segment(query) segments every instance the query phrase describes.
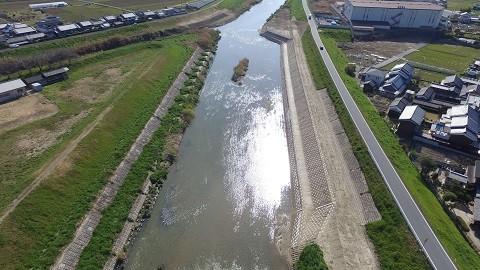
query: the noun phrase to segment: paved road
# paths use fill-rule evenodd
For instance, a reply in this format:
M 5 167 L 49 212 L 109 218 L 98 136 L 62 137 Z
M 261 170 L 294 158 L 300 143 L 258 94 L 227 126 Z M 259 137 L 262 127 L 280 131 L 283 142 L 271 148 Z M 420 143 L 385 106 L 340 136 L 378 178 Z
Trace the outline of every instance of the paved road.
M 319 51 L 348 111 L 367 146 L 369 150 L 370 154 L 392 194 L 398 206 L 430 262 L 435 269 L 457 269 L 432 230 L 409 193 L 392 165 L 376 139 L 341 79 L 326 50 Z M 318 34 L 316 26 L 313 20 L 309 20 L 311 31 L 318 48 L 324 46 Z M 307 5 L 306 0 L 302 0 L 303 7 L 306 14 L 311 13 Z

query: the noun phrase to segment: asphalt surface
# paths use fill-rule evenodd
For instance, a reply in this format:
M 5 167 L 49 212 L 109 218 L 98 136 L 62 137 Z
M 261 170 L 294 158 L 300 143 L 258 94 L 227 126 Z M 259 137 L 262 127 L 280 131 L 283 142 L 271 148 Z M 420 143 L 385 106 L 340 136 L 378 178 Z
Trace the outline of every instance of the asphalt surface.
M 319 36 L 314 20 L 308 20 L 312 35 L 328 70 L 334 82 L 349 113 L 367 146 L 370 154 L 387 185 L 406 221 L 430 262 L 435 269 L 457 269 L 455 265 L 446 252 L 409 193 L 372 132 L 353 99 L 346 88 L 326 50 L 319 50 L 324 46 Z M 307 4 L 306 0 L 302 0 L 303 7 L 306 14 L 311 14 Z

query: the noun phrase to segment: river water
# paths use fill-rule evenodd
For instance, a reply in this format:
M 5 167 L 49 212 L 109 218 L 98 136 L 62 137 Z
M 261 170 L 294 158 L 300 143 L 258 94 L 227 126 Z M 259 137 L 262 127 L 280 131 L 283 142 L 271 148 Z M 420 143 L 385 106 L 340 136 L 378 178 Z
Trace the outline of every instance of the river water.
M 186 132 L 180 147 L 178 160 L 172 167 L 161 191 L 151 217 L 129 248 L 126 265 L 127 269 L 211 269 L 289 269 L 286 261 L 279 251 L 279 245 L 282 241 L 280 217 L 288 217 L 290 209 L 290 173 L 287 144 L 285 135 L 282 93 L 282 83 L 279 46 L 259 36 L 258 31 L 272 13 L 281 6 L 284 0 L 264 0 L 233 22 L 219 28 L 221 35 L 216 56 L 205 82 L 195 114 L 195 118 Z M 244 56 L 251 60 L 243 86 L 238 86 L 230 81 L 234 67 Z

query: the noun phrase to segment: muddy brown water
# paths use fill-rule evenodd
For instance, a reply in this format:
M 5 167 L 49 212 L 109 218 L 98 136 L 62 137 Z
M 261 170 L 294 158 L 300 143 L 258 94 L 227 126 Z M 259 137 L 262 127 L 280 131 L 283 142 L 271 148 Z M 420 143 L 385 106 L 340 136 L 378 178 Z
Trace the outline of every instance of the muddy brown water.
M 177 162 L 172 167 L 152 213 L 151 219 L 146 223 L 128 249 L 128 258 L 125 265 L 127 269 L 214 269 L 288 269 L 288 264 L 278 250 L 284 236 L 280 233 L 286 226 L 284 222 L 290 211 L 290 173 L 287 143 L 285 136 L 282 91 L 282 82 L 279 46 L 259 36 L 258 30 L 272 13 L 282 4 L 284 0 L 264 0 L 233 22 L 219 28 L 221 35 L 216 55 L 200 97 L 193 122 L 186 132 L 181 145 Z M 242 87 L 235 84 L 230 80 L 236 64 L 245 56 L 251 61 Z

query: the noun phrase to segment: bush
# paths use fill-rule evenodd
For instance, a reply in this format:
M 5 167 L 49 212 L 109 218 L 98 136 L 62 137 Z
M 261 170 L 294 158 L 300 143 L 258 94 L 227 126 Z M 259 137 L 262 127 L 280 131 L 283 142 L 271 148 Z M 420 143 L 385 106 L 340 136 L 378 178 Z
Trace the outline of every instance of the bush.
M 326 270 L 329 268 L 328 267 L 325 262 L 323 257 L 323 253 L 320 248 L 317 244 L 308 244 L 302 251 L 300 255 L 299 261 L 296 264 L 296 269 L 299 270 Z
M 355 77 L 356 69 L 356 64 L 354 63 L 350 63 L 346 65 L 345 69 L 345 73 L 352 77 Z
M 458 201 L 458 199 L 456 195 L 455 194 L 455 193 L 448 191 L 444 191 L 443 198 L 445 201 L 456 202 Z
M 461 230 L 465 232 L 468 232 L 470 229 L 466 222 L 459 216 L 457 216 L 457 221 Z

